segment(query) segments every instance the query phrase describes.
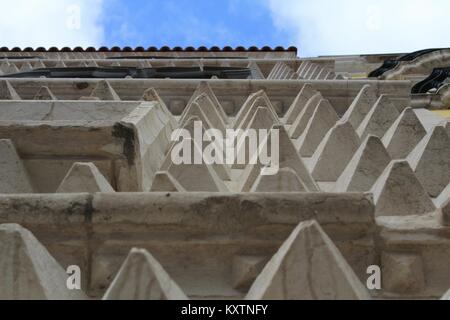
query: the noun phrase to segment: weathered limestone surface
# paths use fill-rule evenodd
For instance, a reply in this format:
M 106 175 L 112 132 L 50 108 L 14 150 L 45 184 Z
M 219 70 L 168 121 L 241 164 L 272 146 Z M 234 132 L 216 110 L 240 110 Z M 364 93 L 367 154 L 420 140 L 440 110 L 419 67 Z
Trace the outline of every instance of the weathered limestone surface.
M 139 249 L 132 249 L 111 285 L 102 300 L 186 300 L 187 298 L 183 292 L 164 270 L 158 262 L 150 253 L 145 250 Z
M 212 106 L 216 112 L 218 112 L 222 120 L 226 123 L 227 123 L 228 119 L 227 115 L 210 86 L 208 82 L 204 81 L 198 85 L 198 86 L 187 105 L 189 105 L 195 100 L 199 98 L 197 97 L 203 96 L 208 99 L 205 99 L 207 102 L 212 103 Z
M 450 289 L 442 298 L 441 300 L 450 300 Z
M 0 300 L 13 300 L 17 299 L 26 300 L 77 300 L 86 299 L 86 297 L 80 290 L 68 290 L 67 285 L 68 275 L 58 263 L 29 231 L 16 224 L 2 224 L 0 227 L 0 268 L 1 272 L 0 289 Z
M 366 116 L 358 128 L 357 132 L 361 139 L 365 139 L 369 135 L 373 135 L 377 136 L 381 139 L 386 132 L 397 119 L 400 114 L 396 108 L 391 101 L 389 97 L 382 94 L 370 111 Z
M 109 183 L 93 163 L 77 163 L 79 162 L 73 164 L 73 165 L 61 183 L 56 192 L 57 193 L 83 193 L 110 192 L 114 192 L 114 190 Z
M 331 105 L 327 100 L 321 100 L 316 109 L 303 133 L 299 138 L 300 142 L 299 150 L 300 154 L 304 157 L 311 157 L 314 153 L 318 146 L 330 129 L 335 125 L 339 118 L 334 109 Z
M 441 126 L 437 126 L 421 140 L 414 150 L 409 155 L 407 159 L 418 178 L 431 197 L 438 197 L 450 182 L 450 138 L 446 133 L 445 128 Z
M 438 217 L 440 221 L 441 224 L 445 226 L 450 226 L 450 197 L 447 197 L 447 199 L 441 206 L 440 204 L 440 208 L 438 212 Z
M 282 168 L 274 175 L 259 175 L 252 188 L 250 192 L 305 192 L 308 190 L 305 186 L 294 170 L 289 168 Z
M 291 138 L 295 139 L 299 138 L 304 131 L 317 106 L 323 98 L 319 92 L 310 98 L 292 125 L 289 132 Z
M 171 116 L 167 115 L 162 106 L 155 102 L 144 102 L 135 109 L 126 117 L 119 122 L 119 136 L 123 137 L 124 141 L 124 151 L 129 152 L 127 162 L 115 169 L 119 172 L 116 174 L 120 177 L 127 174 L 127 167 L 131 166 L 135 171 L 135 181 L 130 181 L 130 186 L 126 189 L 146 191 L 150 190 L 154 176 L 162 164 L 171 142 L 171 134 L 174 129 Z M 133 186 L 133 182 L 138 186 Z
M 249 96 L 247 100 L 241 108 L 235 119 L 234 126 L 235 129 L 242 129 L 246 128 L 258 107 L 267 107 L 276 119 L 278 118 L 273 106 L 270 100 L 264 90 L 261 90 Z
M 424 273 L 422 259 L 419 255 L 413 254 L 407 254 L 383 252 L 382 257 L 383 287 L 389 292 L 402 293 L 413 293 L 422 291 L 424 289 L 425 285 Z
M 166 193 L 69 194 L 24 196 L 26 195 L 0 196 L 0 223 L 22 223 L 36 235 L 64 266 L 76 264 L 83 268 L 83 279 L 91 279 L 87 286 L 86 292 L 95 297 L 100 297 L 108 287 L 132 247 L 141 247 L 152 253 L 189 296 L 193 298 L 231 297 L 240 298 L 247 292 L 233 290 L 231 269 L 234 256 L 243 254 L 262 256 L 268 260 L 299 222 L 312 219 L 318 220 L 359 276 L 364 280 L 367 264 L 372 264 L 373 254 L 371 241 L 374 231 L 374 208 L 369 195 L 359 194 L 293 193 L 232 194 L 226 193 Z M 93 259 L 86 262 L 84 257 L 92 254 Z M 272 234 L 269 240 L 266 234 Z
M 368 136 L 364 142 L 361 145 L 338 180 L 335 188 L 337 192 L 368 192 L 379 178 L 391 161 L 392 160 L 378 137 L 372 136 Z
M 219 106 L 215 106 L 212 100 L 206 94 L 202 94 L 192 101 L 187 107 L 181 117 L 181 123 L 186 119 L 192 116 L 197 116 L 202 119 L 205 117 L 209 120 L 212 128 L 219 130 L 223 133 L 225 133 L 226 125 L 222 115 L 220 114 L 220 110 L 224 110 Z
M 361 123 L 372 108 L 376 102 L 376 98 L 373 86 L 369 85 L 364 85 L 344 115 L 343 114 L 342 120 L 347 121 L 351 123 L 355 130 L 357 130 Z
M 34 97 L 33 100 L 57 100 L 57 99 L 53 93 L 52 93 L 48 87 L 44 86 L 42 87 L 41 87 Z
M 0 193 L 33 193 L 34 191 L 27 172 L 20 157 L 19 156 L 11 140 L 2 139 L 0 142 Z
M 410 153 L 424 137 L 427 134 L 425 129 L 416 115 L 412 108 L 406 108 L 403 112 L 386 133 L 383 138 L 382 141 L 390 155 L 394 159 L 405 159 Z
M 177 182 L 170 173 L 165 171 L 161 171 L 163 172 L 157 172 L 153 181 L 151 192 L 186 192 L 186 190 L 182 187 L 178 181 Z
M 450 286 L 449 198 L 450 183 L 445 176 L 445 143 L 433 145 L 431 137 L 443 118 L 438 114 L 410 104 L 411 82 L 370 80 L 361 78 L 382 62 L 387 56 L 328 57 L 297 59 L 291 54 L 272 52 L 100 52 L 54 52 L 23 53 L 14 51 L 1 53 L 0 74 L 44 68 L 85 67 L 157 68 L 162 67 L 223 67 L 250 68 L 253 79 L 99 79 L 10 78 L 0 82 L 0 139 L 9 140 L 14 146 L 18 165 L 27 176 L 31 190 L 18 195 L 0 194 L 0 223 L 18 223 L 32 231 L 61 266 L 79 265 L 82 271 L 82 287 L 92 298 L 101 298 L 108 288 L 117 295 L 145 298 L 167 298 L 164 284 L 179 283 L 181 295 L 196 299 L 241 299 L 245 296 L 266 265 L 300 222 L 316 219 L 363 284 L 367 279 L 367 266 L 380 264 L 385 272 L 382 289 L 369 292 L 374 298 L 440 298 Z M 170 137 L 176 128 L 184 128 L 193 133 L 193 118 L 202 120 L 206 129 L 280 129 L 280 170 L 273 176 L 261 176 L 262 166 L 200 165 L 199 170 L 175 167 L 170 152 L 176 146 Z M 319 282 L 317 293 L 328 298 L 337 290 L 327 291 L 336 268 L 326 269 L 325 277 L 315 276 L 323 267 L 334 266 L 330 246 L 323 245 L 318 254 L 313 239 L 324 239 L 309 231 L 299 237 L 304 248 L 314 252 L 312 260 L 302 259 L 293 262 L 315 267 L 299 269 L 304 274 L 310 271 Z M 87 170 L 95 187 L 82 194 L 32 194 L 27 192 L 55 192 L 75 162 L 92 163 L 99 171 Z M 134 262 L 126 264 L 127 272 L 119 272 L 131 248 L 142 248 Z M 395 160 L 409 160 L 413 169 L 389 163 L 390 153 Z M 150 279 L 162 280 L 146 292 L 139 285 Z M 347 134 L 336 134 L 336 126 L 348 123 Z M 108 185 L 119 192 L 112 194 L 95 192 Z M 281 261 L 290 260 L 295 244 L 294 240 Z M 336 279 L 347 279 L 343 267 L 338 269 Z M 310 291 L 296 288 L 292 292 L 308 295 Z M 288 267 L 280 273 L 290 274 L 298 269 Z M 18 192 L 7 182 L 6 192 Z M 324 191 L 336 190 L 339 194 L 318 192 L 320 187 Z M 146 258 L 149 251 L 159 262 Z M 165 269 L 155 273 L 155 264 Z M 6 157 L 0 152 L 0 163 Z M 110 283 L 118 275 L 114 287 Z
M 312 158 L 312 176 L 317 181 L 336 181 L 342 173 L 359 147 L 360 141 L 352 126 L 349 122 L 338 122 L 327 134 L 315 152 Z
M 308 102 L 317 92 L 310 84 L 305 84 L 295 99 L 285 116 L 286 120 L 286 124 L 292 125 L 303 110 Z
M 185 139 L 185 142 L 192 146 L 193 150 L 191 156 L 191 160 L 190 164 L 186 163 L 178 164 L 170 163 L 167 171 L 169 172 L 174 179 L 176 181 L 186 190 L 192 192 L 226 192 L 228 189 L 213 167 L 214 166 L 203 162 L 199 164 L 195 164 L 195 153 L 202 154 L 202 150 L 193 139 Z M 170 191 L 169 189 L 164 191 Z
M 253 282 L 261 272 L 268 261 L 264 257 L 258 256 L 244 256 L 240 255 L 235 257 L 233 261 L 233 268 L 232 273 L 233 287 L 237 289 L 241 289 L 246 292 L 251 286 Z
M 0 80 L 0 99 L 3 100 L 21 100 L 20 96 L 17 93 L 8 80 Z
M 113 89 L 108 81 L 102 80 L 96 86 L 92 92 L 90 96 L 90 97 L 95 98 L 97 98 L 101 100 L 108 100 L 119 101 L 121 100 L 117 93 Z
M 269 262 L 253 284 L 247 296 L 248 300 L 279 300 L 283 299 L 294 300 L 328 300 L 369 299 L 369 294 L 333 243 L 316 222 L 302 222 Z
M 433 203 L 412 170 L 407 161 L 393 161 L 385 170 L 375 184 L 372 189 L 376 206 L 376 216 L 384 215 L 388 216 L 403 215 L 417 215 L 429 213 L 434 211 L 435 207 Z
M 169 119 L 170 125 L 173 129 L 177 126 L 177 122 L 175 118 L 168 108 L 164 101 L 163 100 L 159 95 L 157 91 L 153 88 L 148 88 L 150 89 L 145 90 L 142 96 L 141 100 L 143 101 L 147 101 L 149 102 L 154 101 L 158 102 L 161 108 L 166 115 Z

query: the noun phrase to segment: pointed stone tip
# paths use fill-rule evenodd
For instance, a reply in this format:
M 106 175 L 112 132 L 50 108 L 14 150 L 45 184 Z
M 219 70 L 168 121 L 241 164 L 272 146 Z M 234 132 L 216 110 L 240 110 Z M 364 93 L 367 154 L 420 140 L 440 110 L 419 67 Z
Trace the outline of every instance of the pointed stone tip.
M 246 298 L 248 300 L 270 299 L 275 300 L 323 300 L 370 299 L 369 294 L 345 259 L 337 248 L 315 220 L 310 220 L 299 224 L 265 267 L 253 284 Z M 328 268 L 320 268 L 323 272 L 316 272 L 317 268 L 325 262 Z
M 441 299 L 442 301 L 446 301 L 450 300 L 450 290 L 448 291 L 446 292 L 448 293 L 444 294 L 444 295 Z
M 102 299 L 105 300 L 186 300 L 187 298 L 185 294 L 173 280 L 160 264 L 147 250 L 138 248 L 132 248 L 116 276 Z
M 18 233 L 29 233 L 29 231 L 21 226 L 21 225 L 14 223 L 7 224 L 9 223 L 5 224 L 0 224 L 0 231 L 4 231 Z
M 376 208 L 376 216 L 402 216 L 427 214 L 436 210 L 436 208 L 428 194 L 412 170 L 409 164 L 406 160 L 395 160 L 390 163 L 374 185 L 372 191 Z
M 143 97 L 148 99 L 144 99 L 147 101 L 159 101 L 160 99 L 160 98 L 155 88 L 152 87 L 147 89 L 144 92 Z
M 94 193 L 99 192 L 110 193 L 115 192 L 114 190 L 106 179 L 98 169 L 94 163 L 75 162 L 70 169 L 58 188 L 57 193 L 74 193 L 85 192 Z
M 47 250 L 30 231 L 17 224 L 2 224 L 0 227 L 0 252 L 6 252 L 10 254 L 0 256 L 0 264 L 2 267 L 2 277 L 0 283 L 0 299 L 5 300 L 82 300 L 87 298 L 81 290 L 69 290 L 67 286 L 67 275 L 65 271 Z

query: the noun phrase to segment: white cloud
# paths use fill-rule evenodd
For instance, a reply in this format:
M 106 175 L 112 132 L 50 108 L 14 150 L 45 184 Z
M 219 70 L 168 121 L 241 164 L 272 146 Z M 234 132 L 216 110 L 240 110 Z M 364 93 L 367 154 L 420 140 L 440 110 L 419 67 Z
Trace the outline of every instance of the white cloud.
M 55 46 L 60 48 L 64 46 L 68 46 L 72 47 L 77 46 L 98 46 L 104 41 L 104 32 L 100 22 L 103 0 L 0 0 L 0 4 L 3 9 L 2 19 L 0 19 L 0 46 L 37 47 L 42 46 L 46 47 Z
M 271 11 L 275 26 L 280 29 L 288 31 L 291 36 L 291 40 L 299 49 L 300 56 L 310 56 L 334 54 L 383 53 L 394 52 L 408 52 L 424 48 L 439 47 L 449 47 L 450 20 L 447 18 L 450 11 L 450 1 L 445 0 L 315 0 L 266 0 Z

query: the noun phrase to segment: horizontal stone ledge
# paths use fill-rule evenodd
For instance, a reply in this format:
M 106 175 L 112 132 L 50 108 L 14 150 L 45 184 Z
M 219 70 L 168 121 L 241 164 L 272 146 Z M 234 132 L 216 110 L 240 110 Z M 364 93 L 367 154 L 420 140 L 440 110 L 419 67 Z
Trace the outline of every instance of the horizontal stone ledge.
M 26 226 L 48 225 L 59 226 L 79 225 L 85 223 L 89 214 L 89 208 L 91 207 L 92 195 L 88 194 L 35 194 L 5 195 L 0 195 L 0 224 L 7 223 L 17 223 Z
M 49 224 L 91 224 L 95 225 L 123 223 L 153 226 L 170 225 L 193 228 L 240 230 L 272 224 L 293 225 L 305 220 L 314 219 L 323 224 L 347 225 L 352 224 L 375 225 L 374 208 L 370 194 L 294 193 L 267 194 L 263 193 L 249 194 L 191 193 L 128 193 L 98 194 L 46 194 L 0 195 L 0 223 Z

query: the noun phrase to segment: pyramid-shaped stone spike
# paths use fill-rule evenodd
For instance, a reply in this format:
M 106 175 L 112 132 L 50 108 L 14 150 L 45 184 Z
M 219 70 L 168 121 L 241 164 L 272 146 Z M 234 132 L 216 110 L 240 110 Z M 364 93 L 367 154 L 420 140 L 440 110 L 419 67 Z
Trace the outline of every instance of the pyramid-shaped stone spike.
M 152 187 L 151 188 L 151 192 L 186 192 L 186 190 L 172 177 L 170 173 L 164 171 L 162 172 L 157 172 L 153 181 Z
M 184 143 L 191 148 L 191 159 L 189 163 L 174 164 L 173 153 L 180 154 L 179 149 L 172 149 L 168 157 L 171 157 L 168 170 L 167 170 L 172 176 L 187 192 L 228 192 L 229 190 L 220 177 L 213 165 L 208 164 L 201 149 L 193 139 L 190 138 L 184 139 Z M 195 154 L 203 156 L 202 160 L 200 164 L 195 164 Z M 225 167 L 223 164 L 219 166 Z
M 55 68 L 66 68 L 67 66 L 64 61 L 60 60 L 58 60 L 55 66 Z
M 63 180 L 57 190 L 57 193 L 94 193 L 98 192 L 109 193 L 114 192 L 114 190 L 109 183 L 93 163 L 87 163 L 75 162 Z
M 36 94 L 33 99 L 34 100 L 58 100 L 47 86 L 42 86 Z
M 181 138 L 181 131 L 178 129 L 183 129 L 188 131 L 189 133 L 189 137 L 192 137 L 191 138 L 195 136 L 194 132 L 196 122 L 201 122 L 200 118 L 193 116 L 185 121 L 185 122 L 181 124 L 180 128 L 176 129 L 177 130 L 172 133 L 172 142 L 168 152 L 164 161 L 160 168 L 161 171 L 167 171 L 172 163 L 173 163 L 171 155 L 173 149 L 179 142 Z M 204 125 L 202 121 L 202 136 L 204 133 Z
M 311 66 L 311 63 L 308 61 L 304 61 L 297 71 L 297 72 L 301 78 L 302 77 L 303 77 L 304 72 Z
M 279 136 L 279 160 L 280 168 L 286 168 L 284 167 L 292 168 L 296 172 L 298 176 L 309 191 L 313 192 L 320 191 L 316 183 L 311 175 L 307 169 L 306 166 L 301 158 L 287 132 L 284 127 L 285 126 L 277 125 L 272 128 L 272 130 L 278 130 Z
M 265 267 L 252 286 L 246 298 L 248 300 L 366 300 L 370 299 L 368 292 L 332 241 L 315 220 L 300 223 L 287 240 Z
M 195 137 L 195 124 L 199 122 L 201 123 L 202 136 L 197 138 L 200 140 L 206 135 L 209 139 L 208 141 L 214 141 L 211 143 L 204 143 L 203 147 L 204 152 L 208 146 L 212 146 L 212 144 L 215 146 L 215 150 L 220 154 L 224 154 L 224 146 L 222 142 L 225 135 L 218 138 L 209 135 L 209 130 L 213 128 L 207 117 L 202 113 L 204 112 L 197 107 L 198 115 L 194 115 L 182 122 L 182 129 L 189 131 L 190 137 Z M 230 169 L 227 164 L 219 163 L 215 162 L 212 166 L 220 178 L 227 181 L 231 180 L 231 173 Z M 168 168 L 167 164 L 173 162 L 170 158 L 170 152 L 169 154 L 160 170 L 167 170 Z M 178 140 L 172 143 L 171 150 L 176 145 Z
M 336 112 L 327 99 L 322 99 L 319 104 L 318 104 L 314 113 L 300 138 L 300 144 L 299 148 L 301 156 L 306 157 L 311 157 L 314 153 L 321 142 L 325 136 L 329 131 L 339 120 L 339 118 Z
M 357 132 L 361 139 L 365 139 L 369 135 L 375 135 L 381 139 L 392 125 L 397 119 L 400 115 L 397 109 L 391 101 L 388 95 L 381 95 L 371 110 L 366 116 L 362 122 L 357 130 Z
M 257 122 L 262 121 L 262 118 L 254 116 L 258 113 L 258 109 L 263 107 L 265 111 L 266 109 L 270 115 L 263 117 L 273 124 L 279 124 L 280 122 L 279 118 L 274 111 L 272 106 L 264 102 L 263 99 L 256 99 L 250 110 L 239 126 L 239 127 L 235 128 L 237 131 L 238 129 L 245 130 L 250 128 L 256 124 L 253 120 Z M 270 129 L 270 127 L 260 127 L 266 129 Z M 269 123 L 266 120 L 265 123 Z
M 33 69 L 32 65 L 28 62 L 26 62 L 21 65 L 23 66 L 21 66 L 19 71 L 21 72 L 25 72 L 32 71 Z
M 211 128 L 217 129 L 224 133 L 226 132 L 226 125 L 218 111 L 214 106 L 210 98 L 205 94 L 201 94 L 189 104 L 188 104 L 180 118 L 180 123 L 184 122 L 184 120 L 193 116 L 197 116 L 200 118 L 206 117 L 211 125 Z
M 268 79 L 273 79 L 274 76 L 278 71 L 281 67 L 282 63 L 281 62 L 277 62 L 272 69 L 269 74 L 267 78 Z
M 33 188 L 25 168 L 11 140 L 0 139 L 0 194 L 29 193 L 33 193 Z
M 327 134 L 319 146 L 311 159 L 312 176 L 317 181 L 323 181 L 325 182 L 336 181 L 340 176 L 348 164 L 360 145 L 360 140 L 354 130 L 352 125 L 348 122 L 343 122 L 339 121 Z
M 254 113 L 258 107 L 267 107 L 274 116 L 276 118 L 278 118 L 277 114 L 273 106 L 265 92 L 261 90 L 257 92 L 249 96 L 249 97 L 239 111 L 236 117 L 234 127 L 236 129 L 242 129 L 246 127 L 250 121 L 254 114 Z
M 143 101 L 158 101 L 163 111 L 169 118 L 172 129 L 175 129 L 177 126 L 177 122 L 175 118 L 171 112 L 169 110 L 166 104 L 165 103 L 154 88 L 150 88 L 146 90 L 145 91 L 141 99 Z
M 291 125 L 293 124 L 299 115 L 303 110 L 308 102 L 317 92 L 311 85 L 311 84 L 306 83 L 303 87 L 288 110 L 285 116 L 285 120 L 286 124 Z
M 434 211 L 435 207 L 433 203 L 412 170 L 407 161 L 393 161 L 388 166 L 372 188 L 376 210 L 375 212 L 377 216 L 392 216 L 417 215 L 429 213 Z
M 141 249 L 133 248 L 126 259 L 112 283 L 105 294 L 102 300 L 185 300 L 189 299 L 167 273 L 160 264 L 147 250 Z
M 267 262 L 266 257 L 262 256 L 253 256 L 239 255 L 234 257 L 233 261 L 232 274 L 232 280 L 233 288 L 244 291 L 248 291 L 248 290 L 256 278 L 260 273 L 264 267 Z
M 305 66 L 299 74 L 302 79 L 305 79 L 307 74 L 308 74 L 310 70 L 314 67 L 314 64 L 313 63 L 309 63 L 309 64 Z
M 68 275 L 65 271 L 49 253 L 43 245 L 27 230 L 16 224 L 4 224 L 0 226 L 0 268 L 1 272 L 0 285 L 0 300 L 80 300 L 87 298 L 80 290 L 69 290 L 67 286 Z
M 336 183 L 335 192 L 368 192 L 390 163 L 391 159 L 388 153 L 379 138 L 374 136 L 368 136 L 359 148 Z
M 292 125 L 289 131 L 289 134 L 292 139 L 298 139 L 304 131 L 317 106 L 323 98 L 321 94 L 318 92 L 311 98 L 309 100 Z
M 319 67 L 319 65 L 313 65 L 310 69 L 305 76 L 305 79 L 309 79 L 308 80 L 312 79 L 312 77 L 316 71 Z
M 7 63 L 3 65 L 2 66 L 2 70 L 4 73 L 5 74 L 14 74 L 19 72 L 19 70 L 15 64 L 13 63 Z
M 445 127 L 437 126 L 423 138 L 410 154 L 407 159 L 416 175 L 431 197 L 437 197 L 446 187 L 450 182 L 450 139 L 446 133 Z
M 262 129 L 266 130 L 270 130 L 273 126 L 279 123 L 277 118 L 273 115 L 267 107 L 258 107 L 247 127 L 241 129 L 246 130 L 258 130 L 257 131 Z M 240 164 L 236 162 L 233 167 L 235 169 L 244 169 L 249 162 L 251 155 L 246 154 L 247 150 L 246 146 L 248 145 L 247 140 L 245 135 L 238 135 L 236 139 L 237 143 L 236 149 L 237 151 L 237 155 L 245 155 L 246 159 L 245 163 Z
M 46 68 L 46 65 L 41 61 L 43 60 L 39 60 L 35 62 L 33 66 L 33 69 L 39 69 Z
M 101 100 L 105 100 L 120 101 L 120 98 L 113 88 L 111 86 L 108 81 L 104 80 L 98 82 L 96 86 L 93 90 L 91 94 L 91 97 L 96 97 L 100 99 Z
M 315 80 L 322 71 L 324 69 L 319 65 L 318 65 L 315 71 L 311 74 L 310 79 Z
M 282 168 L 274 175 L 259 175 L 256 181 L 251 190 L 251 192 L 307 192 L 307 189 L 298 176 L 294 170 L 290 168 Z
M 383 137 L 382 141 L 393 160 L 394 159 L 405 159 L 423 138 L 427 133 L 419 119 L 417 117 L 412 108 L 406 108 Z
M 279 146 L 279 168 L 290 168 L 294 170 L 308 191 L 315 192 L 320 191 L 316 183 L 308 171 L 304 163 L 296 149 L 283 125 L 275 125 L 271 130 L 277 130 L 279 139 L 278 148 Z M 241 192 L 249 192 L 260 174 L 262 169 L 262 166 L 259 161 L 256 165 L 248 165 L 242 175 L 242 179 Z M 272 131 L 268 136 L 266 141 L 261 143 L 265 143 L 267 144 L 272 141 Z M 266 147 L 270 150 L 272 148 Z
M 206 95 L 210 100 L 215 109 L 219 114 L 222 120 L 225 124 L 228 122 L 228 117 L 225 112 L 223 108 L 217 98 L 217 97 L 214 92 L 210 86 L 207 81 L 202 81 L 198 86 L 187 105 L 189 106 L 192 102 L 196 100 L 200 95 Z
M 327 68 L 322 68 L 315 79 L 316 80 L 324 80 L 326 77 L 329 71 Z
M 0 99 L 3 100 L 21 100 L 20 96 L 18 95 L 16 91 L 13 87 L 8 80 L 0 80 Z
M 265 78 L 260 68 L 256 62 L 253 61 L 248 64 L 247 68 L 251 70 L 253 79 L 265 79 Z
M 257 130 L 264 129 L 269 130 L 275 125 L 279 124 L 279 118 L 275 116 L 274 115 L 267 107 L 257 107 L 255 112 L 252 116 L 247 126 L 242 128 L 243 129 L 252 129 Z
M 355 130 L 357 130 L 364 119 L 373 107 L 377 100 L 374 90 L 373 86 L 368 84 L 363 86 L 342 118 L 343 121 L 347 120 L 351 123 Z

